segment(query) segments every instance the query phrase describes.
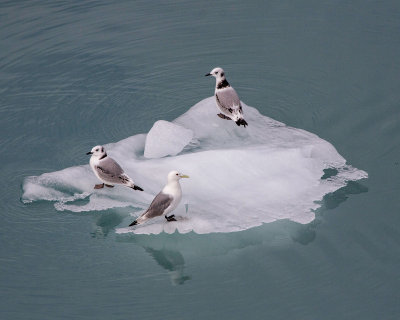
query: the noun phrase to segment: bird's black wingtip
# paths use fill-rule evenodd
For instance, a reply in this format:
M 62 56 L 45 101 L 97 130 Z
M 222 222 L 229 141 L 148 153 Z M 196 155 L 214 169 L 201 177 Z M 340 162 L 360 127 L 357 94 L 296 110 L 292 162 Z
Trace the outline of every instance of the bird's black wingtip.
M 137 220 L 136 220 L 132 222 L 129 226 L 133 226 L 138 224 Z
M 144 191 L 142 188 L 136 185 L 134 185 L 133 188 L 135 190 Z

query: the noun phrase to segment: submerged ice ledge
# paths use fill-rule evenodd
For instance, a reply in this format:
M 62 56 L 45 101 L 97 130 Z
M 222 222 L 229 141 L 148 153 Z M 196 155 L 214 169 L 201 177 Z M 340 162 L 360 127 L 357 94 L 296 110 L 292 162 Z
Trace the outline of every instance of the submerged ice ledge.
M 256 109 L 243 104 L 245 119 L 249 124 L 248 128 L 238 127 L 233 122 L 218 118 L 214 98 L 210 97 L 198 103 L 171 123 L 159 120 L 153 135 L 140 134 L 106 146 L 108 152 L 146 192 L 139 192 L 120 186 L 111 189 L 93 190 L 93 186 L 97 181 L 88 165 L 72 167 L 59 171 L 26 178 L 23 184 L 23 202 L 43 200 L 54 201 L 56 209 L 77 212 L 99 211 L 119 207 L 146 208 L 165 183 L 167 172 L 176 169 L 192 177 L 182 182 L 183 196 L 181 204 L 174 213 L 180 219 L 176 222 L 165 223 L 165 219 L 155 219 L 137 227 L 116 229 L 118 233 L 132 232 L 145 234 L 178 231 L 182 233 L 193 231 L 199 233 L 240 231 L 280 219 L 288 219 L 301 223 L 310 223 L 314 218 L 314 211 L 320 206 L 318 202 L 327 194 L 345 186 L 347 182 L 367 178 L 367 173 L 346 164 L 345 160 L 330 143 L 307 131 L 290 127 L 260 114 Z M 334 168 L 337 174 L 327 179 L 321 179 L 326 168 Z M 150 150 L 150 160 L 143 155 L 145 149 Z M 140 214 L 142 210 L 134 212 L 132 219 Z M 162 136 L 161 140 L 157 139 L 158 135 Z

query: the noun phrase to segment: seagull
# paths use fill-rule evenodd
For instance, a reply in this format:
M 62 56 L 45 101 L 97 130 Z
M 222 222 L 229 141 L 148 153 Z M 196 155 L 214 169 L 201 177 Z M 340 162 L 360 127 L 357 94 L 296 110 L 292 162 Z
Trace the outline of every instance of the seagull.
M 135 190 L 143 191 L 142 188 L 134 184 L 133 180 L 129 177 L 115 160 L 108 156 L 103 146 L 98 145 L 98 146 L 93 147 L 91 151 L 86 153 L 92 155 L 90 159 L 90 166 L 95 174 L 103 183 L 94 185 L 94 189 L 100 189 L 106 186 L 110 188 L 114 187 L 115 184 L 119 184 L 124 185 L 131 188 Z
M 175 216 L 173 215 L 167 216 L 167 214 L 173 211 L 178 205 L 181 200 L 182 196 L 182 192 L 181 187 L 179 181 L 182 178 L 189 178 L 189 176 L 181 174 L 177 171 L 171 171 L 168 175 L 168 179 L 167 183 L 160 193 L 158 193 L 151 203 L 148 209 L 138 218 L 129 225 L 130 226 L 136 225 L 142 223 L 147 220 L 159 216 L 164 215 L 167 221 L 176 221 Z
M 216 67 L 209 73 L 204 76 L 212 76 L 216 78 L 216 82 L 215 93 L 216 103 L 221 113 L 217 114 L 220 118 L 228 120 L 234 120 L 238 126 L 243 125 L 245 128 L 248 124 L 243 118 L 243 113 L 239 98 L 234 88 L 230 86 L 230 85 L 226 79 L 224 71 L 222 68 Z

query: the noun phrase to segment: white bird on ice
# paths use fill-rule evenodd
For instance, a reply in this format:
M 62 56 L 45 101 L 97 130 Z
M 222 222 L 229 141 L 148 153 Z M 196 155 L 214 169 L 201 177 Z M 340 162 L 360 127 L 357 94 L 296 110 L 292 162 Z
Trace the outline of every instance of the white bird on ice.
M 100 189 L 106 186 L 112 188 L 115 184 L 119 184 L 124 185 L 133 189 L 143 191 L 143 189 L 136 185 L 135 185 L 133 180 L 129 177 L 115 160 L 108 156 L 103 146 L 98 145 L 98 146 L 93 147 L 91 151 L 87 153 L 87 155 L 91 154 L 90 162 L 90 166 L 97 177 L 99 179 L 104 183 L 100 184 L 96 184 L 93 189 Z
M 204 76 L 212 76 L 216 78 L 215 97 L 217 106 L 221 112 L 218 115 L 220 118 L 228 120 L 234 120 L 238 126 L 242 125 L 245 127 L 249 124 L 244 120 L 242 107 L 240 103 L 240 100 L 234 88 L 230 86 L 230 85 L 226 79 L 224 70 L 218 67 L 214 69 L 209 73 Z
M 177 171 L 171 171 L 168 175 L 168 179 L 167 183 L 160 193 L 158 193 L 151 203 L 148 209 L 139 217 L 128 226 L 136 225 L 144 222 L 149 219 L 159 216 L 164 215 L 167 221 L 176 221 L 175 215 L 167 216 L 167 214 L 173 211 L 178 205 L 181 200 L 182 196 L 182 192 L 181 187 L 179 181 L 182 178 L 189 178 L 189 176 L 181 174 Z

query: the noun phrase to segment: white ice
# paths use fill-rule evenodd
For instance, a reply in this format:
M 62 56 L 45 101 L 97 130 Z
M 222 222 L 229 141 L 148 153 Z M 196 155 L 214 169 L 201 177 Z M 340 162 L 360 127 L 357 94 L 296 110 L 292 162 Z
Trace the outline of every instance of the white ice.
M 346 164 L 345 160 L 330 143 L 309 132 L 291 127 L 260 114 L 256 109 L 242 104 L 248 127 L 238 127 L 231 121 L 223 120 L 218 117 L 214 97 L 199 102 L 183 115 L 174 120 L 174 124 L 192 132 L 194 136 L 188 145 L 187 135 L 171 136 L 170 126 L 163 124 L 157 128 L 157 135 L 171 137 L 183 150 L 175 156 L 162 157 L 177 153 L 175 144 L 165 143 L 155 159 L 145 159 L 143 150 L 148 142 L 145 134 L 140 134 L 106 146 L 109 155 L 118 161 L 125 170 L 145 191 L 139 192 L 120 186 L 110 189 L 93 190 L 94 183 L 99 183 L 87 165 L 72 167 L 59 171 L 26 178 L 23 185 L 23 202 L 43 200 L 55 201 L 56 209 L 77 212 L 105 210 L 118 207 L 141 208 L 132 213 L 132 217 L 117 229 L 118 233 L 134 232 L 147 234 L 165 232 L 171 233 L 177 230 L 182 233 L 193 231 L 197 233 L 226 232 L 240 231 L 280 219 L 286 219 L 305 224 L 315 219 L 315 210 L 320 207 L 319 201 L 326 195 L 346 185 L 347 181 L 367 178 L 367 173 Z M 174 213 L 180 219 L 176 222 L 167 222 L 161 217 L 134 227 L 125 227 L 146 209 L 155 195 L 162 189 L 168 172 L 175 169 L 191 177 L 181 180 L 183 200 Z M 335 168 L 338 173 L 329 179 L 321 179 L 326 168 Z M 153 155 L 158 154 L 155 148 Z
M 193 136 L 193 131 L 185 128 L 177 124 L 162 120 L 160 120 L 155 122 L 153 126 L 147 135 L 146 140 L 144 152 L 144 157 L 149 158 L 160 158 L 166 156 L 174 156 L 181 152 L 186 145 L 192 140 Z

